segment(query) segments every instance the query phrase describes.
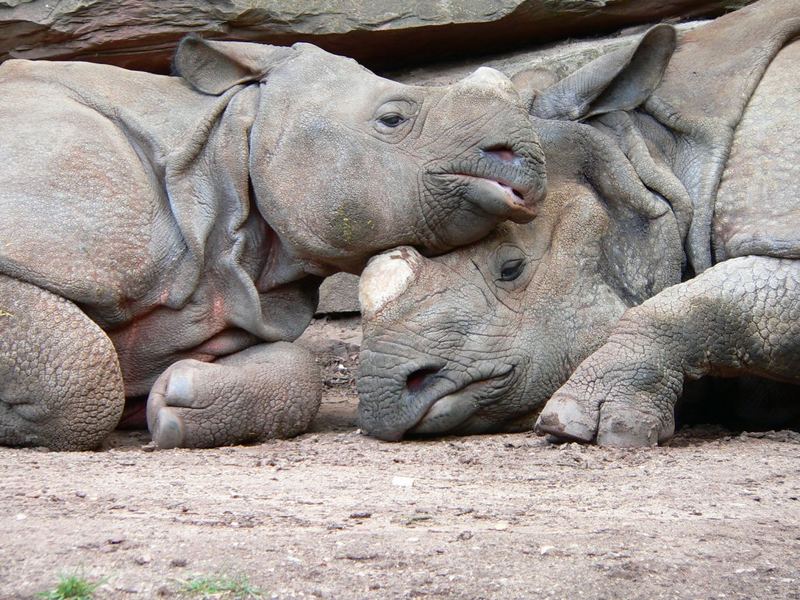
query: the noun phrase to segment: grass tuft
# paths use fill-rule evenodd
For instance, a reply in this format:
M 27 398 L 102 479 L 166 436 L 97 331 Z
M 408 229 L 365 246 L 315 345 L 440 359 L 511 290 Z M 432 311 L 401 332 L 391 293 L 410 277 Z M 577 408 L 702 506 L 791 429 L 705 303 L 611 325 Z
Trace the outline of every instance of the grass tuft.
M 183 582 L 181 593 L 187 596 L 218 599 L 223 600 L 244 600 L 263 597 L 264 593 L 261 589 L 251 584 L 245 576 L 230 577 L 226 576 L 205 576 L 199 575 Z
M 104 582 L 100 581 L 95 582 L 87 579 L 81 575 L 76 574 L 68 575 L 60 575 L 59 581 L 54 589 L 38 594 L 38 597 L 44 600 L 92 600 L 95 590 Z

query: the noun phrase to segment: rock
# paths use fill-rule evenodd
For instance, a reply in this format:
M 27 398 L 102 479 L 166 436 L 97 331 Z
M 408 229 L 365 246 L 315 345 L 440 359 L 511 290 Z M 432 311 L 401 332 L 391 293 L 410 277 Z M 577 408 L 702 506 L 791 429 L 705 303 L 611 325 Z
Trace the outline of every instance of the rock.
M 601 37 L 596 37 L 589 40 L 567 40 L 532 48 L 514 50 L 509 52 L 488 57 L 466 58 L 456 61 L 432 63 L 424 66 L 396 70 L 385 73 L 389 78 L 408 84 L 428 86 L 433 85 L 448 85 L 467 76 L 480 66 L 490 66 L 512 77 L 523 71 L 533 71 L 538 82 L 541 89 L 565 77 L 600 56 L 635 43 L 652 24 L 648 24 Z M 677 25 L 678 35 L 705 24 L 706 20 L 696 20 Z
M 325 279 L 320 288 L 320 296 L 317 314 L 355 313 L 360 311 L 358 296 L 358 288 L 359 278 L 354 275 L 346 273 L 339 273 Z
M 373 68 L 391 68 L 459 55 L 489 53 L 525 45 L 530 46 L 561 38 L 601 33 L 645 22 L 718 15 L 751 0 L 513 0 L 403 3 L 389 0 L 330 2 L 315 0 L 280 1 L 254 0 L 176 0 L 168 3 L 155 0 L 124 0 L 116 3 L 99 0 L 0 0 L 0 58 L 43 58 L 103 62 L 141 70 L 167 73 L 176 42 L 189 32 L 212 38 L 288 44 L 298 41 L 310 41 L 336 53 L 348 55 Z
M 351 514 L 349 516 L 350 519 L 354 519 L 361 520 L 370 518 L 372 515 L 372 513 L 367 511 L 359 511 Z

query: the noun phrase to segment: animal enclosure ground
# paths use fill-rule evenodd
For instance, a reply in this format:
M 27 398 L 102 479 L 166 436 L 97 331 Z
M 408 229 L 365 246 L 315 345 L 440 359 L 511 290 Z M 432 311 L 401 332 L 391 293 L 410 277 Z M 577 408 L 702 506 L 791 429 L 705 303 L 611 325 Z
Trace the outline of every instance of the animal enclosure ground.
M 326 381 L 325 402 L 311 432 L 295 439 L 222 449 L 152 451 L 144 434 L 117 432 L 102 451 L 79 453 L 0 448 L 0 599 L 29 598 L 55 585 L 59 575 L 77 573 L 101 582 L 96 598 L 180 598 L 187 581 L 205 577 L 243 577 L 268 598 L 800 598 L 800 435 L 795 433 L 735 434 L 706 428 L 683 432 L 668 447 L 626 451 L 574 445 L 551 446 L 535 434 L 497 435 L 390 444 L 361 436 L 354 425 L 355 397 L 352 378 L 358 339 L 355 320 L 315 322 L 305 342 L 321 349 Z

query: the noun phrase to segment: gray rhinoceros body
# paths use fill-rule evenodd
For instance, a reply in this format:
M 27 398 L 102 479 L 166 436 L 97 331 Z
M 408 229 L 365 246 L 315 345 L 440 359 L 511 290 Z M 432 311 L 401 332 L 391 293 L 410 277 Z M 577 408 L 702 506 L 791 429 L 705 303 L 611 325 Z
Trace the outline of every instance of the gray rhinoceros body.
M 435 254 L 480 238 L 502 219 L 530 220 L 532 202 L 543 193 L 542 157 L 524 109 L 510 81 L 492 70 L 482 70 L 454 86 L 431 88 L 407 86 L 380 78 L 353 62 L 302 43 L 290 48 L 189 39 L 177 50 L 176 67 L 182 77 L 162 77 L 93 64 L 7 61 L 0 70 L 0 443 L 92 448 L 118 423 L 125 397 L 147 395 L 149 427 L 160 446 L 206 446 L 296 433 L 306 426 L 319 404 L 320 382 L 312 356 L 291 344 L 313 317 L 320 277 L 338 270 L 359 271 L 372 253 L 400 244 L 413 244 Z
M 759 2 L 685 35 L 675 51 L 671 29 L 661 26 L 647 32 L 637 48 L 607 55 L 533 97 L 531 112 L 547 158 L 548 194 L 530 225 L 504 225 L 479 243 L 430 260 L 407 248 L 376 257 L 362 274 L 361 297 L 365 316 L 359 411 L 362 429 L 386 440 L 406 434 L 474 433 L 531 427 L 539 409 L 538 429 L 560 437 L 616 445 L 653 444 L 673 434 L 675 404 L 687 382 L 707 375 L 764 377 L 781 383 L 756 389 L 750 381 L 742 384 L 753 406 L 777 390 L 784 399 L 797 401 L 800 379 L 800 205 L 799 42 L 789 42 L 800 30 L 800 2 Z

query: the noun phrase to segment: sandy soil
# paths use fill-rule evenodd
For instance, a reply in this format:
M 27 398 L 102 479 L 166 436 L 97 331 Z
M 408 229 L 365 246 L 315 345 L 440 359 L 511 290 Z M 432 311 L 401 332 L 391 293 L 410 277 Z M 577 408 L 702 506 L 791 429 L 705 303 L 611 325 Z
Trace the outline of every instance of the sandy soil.
M 705 428 L 682 432 L 669 446 L 648 450 L 622 451 L 574 445 L 553 446 L 534 434 L 499 435 L 386 444 L 360 435 L 354 423 L 353 369 L 359 340 L 352 321 L 318 322 L 305 341 L 319 349 L 326 374 L 326 399 L 312 432 L 295 439 L 204 451 L 152 451 L 145 433 L 116 433 L 101 452 L 56 453 L 33 449 L 0 449 L 0 598 L 28 598 L 53 587 L 60 573 L 79 572 L 102 583 L 97 598 L 179 598 L 183 582 L 198 575 L 244 576 L 268 598 L 800 598 L 800 436 L 796 433 L 740 434 Z

